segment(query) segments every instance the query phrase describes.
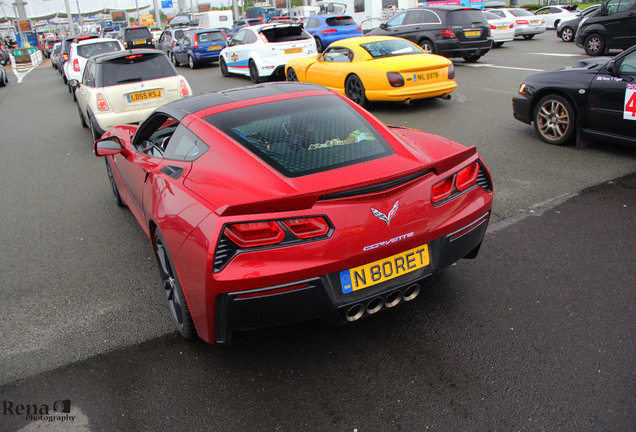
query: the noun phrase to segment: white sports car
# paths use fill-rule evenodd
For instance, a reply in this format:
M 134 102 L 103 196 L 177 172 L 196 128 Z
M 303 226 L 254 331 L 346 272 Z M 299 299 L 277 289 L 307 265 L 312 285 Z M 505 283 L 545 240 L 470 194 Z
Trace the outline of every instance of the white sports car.
M 247 75 L 255 84 L 273 75 L 284 77 L 284 69 L 287 61 L 293 58 L 315 56 L 317 52 L 315 40 L 309 33 L 304 30 L 301 24 L 274 23 L 245 27 L 238 32 L 230 41 L 229 45 L 221 51 L 219 63 L 222 75 L 226 77 L 235 74 Z

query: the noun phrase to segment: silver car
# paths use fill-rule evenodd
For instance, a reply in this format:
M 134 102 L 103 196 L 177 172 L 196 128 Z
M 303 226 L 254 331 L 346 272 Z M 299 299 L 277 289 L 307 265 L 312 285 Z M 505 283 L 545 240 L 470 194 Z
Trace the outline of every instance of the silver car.
M 489 12 L 493 13 L 503 18 L 512 18 L 514 21 L 515 37 L 521 36 L 526 39 L 532 39 L 536 34 L 540 34 L 546 32 L 546 26 L 545 19 L 542 18 L 525 9 L 519 8 L 507 8 L 505 9 L 489 9 Z

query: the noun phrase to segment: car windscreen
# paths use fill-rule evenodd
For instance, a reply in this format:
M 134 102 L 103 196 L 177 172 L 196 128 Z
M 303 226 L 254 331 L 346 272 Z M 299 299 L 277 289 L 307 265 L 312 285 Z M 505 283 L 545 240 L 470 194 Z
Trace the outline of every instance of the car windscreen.
M 129 40 L 134 39 L 143 39 L 150 38 L 152 37 L 149 30 L 146 28 L 136 28 L 132 29 L 127 29 L 125 38 Z
M 92 56 L 109 52 L 120 51 L 121 49 L 120 44 L 116 41 L 109 42 L 91 43 L 93 44 L 78 45 L 77 48 L 78 55 L 85 58 L 88 58 Z
M 127 56 L 109 60 L 104 62 L 101 68 L 98 87 L 103 87 L 139 81 L 157 79 L 171 76 L 175 76 L 175 72 L 168 59 L 164 54 L 156 54 L 132 54 Z
M 376 159 L 391 155 L 394 151 L 382 136 L 353 108 L 337 96 L 326 95 L 298 98 L 241 108 L 208 116 L 205 120 L 235 140 L 282 174 L 288 177 L 297 177 L 327 171 Z
M 306 39 L 310 39 L 312 37 L 308 33 L 304 32 L 302 26 L 284 26 L 280 27 L 276 27 L 266 28 L 260 31 L 263 36 L 264 35 L 268 42 L 274 43 L 279 42 L 283 42 Z
M 454 11 L 449 12 L 447 16 L 447 21 L 449 26 L 463 26 L 480 23 L 486 25 L 487 21 L 483 15 L 482 11 L 478 10 L 469 9 L 460 10 Z
M 523 9 L 512 9 L 508 11 L 515 16 L 533 16 L 535 15 L 531 12 Z
M 330 26 L 337 26 L 356 25 L 355 21 L 352 17 L 348 16 L 339 16 L 335 17 L 331 17 L 326 19 L 326 23 Z
M 377 58 L 401 55 L 410 54 L 420 54 L 424 52 L 421 48 L 406 40 L 397 38 L 393 40 L 385 40 L 361 44 L 360 46 L 366 50 L 373 58 Z
M 205 43 L 221 41 L 225 41 L 226 39 L 223 33 L 219 31 L 214 31 L 212 32 L 198 33 L 197 37 L 199 43 Z

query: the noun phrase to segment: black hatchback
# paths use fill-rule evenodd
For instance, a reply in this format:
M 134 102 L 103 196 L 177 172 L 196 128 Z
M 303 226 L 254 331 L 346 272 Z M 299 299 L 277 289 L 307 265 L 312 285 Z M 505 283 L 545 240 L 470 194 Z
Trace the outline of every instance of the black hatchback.
M 403 11 L 395 15 L 377 28 L 367 34 L 374 35 L 394 36 L 404 38 L 418 44 L 427 52 L 448 57 L 461 57 L 468 62 L 474 62 L 487 53 L 492 46 L 492 41 L 489 37 L 490 33 L 490 26 L 482 11 L 475 9 L 458 6 L 436 6 L 432 7 L 420 7 Z
M 147 27 L 139 26 L 128 26 L 130 27 L 125 27 L 119 31 L 118 37 L 122 42 L 126 49 L 141 48 L 155 48 L 155 41 L 153 36 Z

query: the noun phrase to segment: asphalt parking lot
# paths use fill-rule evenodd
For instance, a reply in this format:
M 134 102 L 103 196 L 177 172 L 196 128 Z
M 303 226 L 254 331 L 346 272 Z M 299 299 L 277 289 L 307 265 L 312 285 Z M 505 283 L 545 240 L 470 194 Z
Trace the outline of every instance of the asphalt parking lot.
M 4 413 L 1 430 L 180 430 L 184 429 L 237 430 L 630 430 L 635 428 L 634 334 L 636 222 L 635 151 L 596 143 L 584 150 L 541 144 L 531 127 L 511 119 L 510 99 L 524 73 L 572 64 L 581 50 L 557 41 L 552 32 L 531 42 L 517 41 L 491 53 L 473 67 L 457 61 L 459 86 L 451 101 L 425 101 L 412 107 L 381 104 L 370 110 L 385 122 L 421 128 L 478 148 L 492 171 L 495 185 L 494 218 L 478 260 L 461 262 L 436 277 L 418 301 L 348 326 L 334 327 L 316 322 L 239 334 L 230 348 L 184 342 L 175 336 L 159 287 L 156 268 L 149 243 L 129 212 L 114 207 L 102 161 L 92 157 L 89 132 L 80 127 L 76 109 L 58 75 L 46 64 L 0 91 L 4 182 L 0 186 L 3 255 L 2 272 L 0 391 L 3 401 L 39 405 L 69 399 L 74 422 L 47 424 Z M 221 78 L 217 65 L 192 71 L 181 67 L 196 93 L 250 84 L 246 78 Z

